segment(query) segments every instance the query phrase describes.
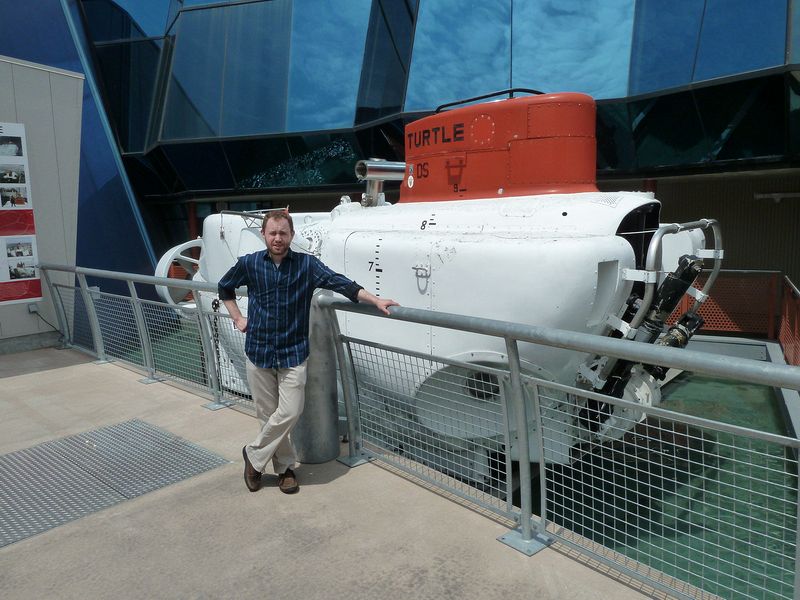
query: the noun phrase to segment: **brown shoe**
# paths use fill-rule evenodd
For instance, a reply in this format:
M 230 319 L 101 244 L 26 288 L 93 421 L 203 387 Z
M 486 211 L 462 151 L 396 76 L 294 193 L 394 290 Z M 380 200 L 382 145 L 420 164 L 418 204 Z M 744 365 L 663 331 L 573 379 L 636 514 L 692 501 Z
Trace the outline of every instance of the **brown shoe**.
M 254 468 L 250 462 L 246 450 L 246 446 L 242 449 L 244 460 L 244 479 L 247 487 L 250 492 L 257 492 L 261 487 L 261 473 Z
M 289 468 L 284 473 L 279 475 L 278 480 L 279 488 L 283 493 L 290 494 L 296 493 L 299 489 L 299 485 L 293 471 Z

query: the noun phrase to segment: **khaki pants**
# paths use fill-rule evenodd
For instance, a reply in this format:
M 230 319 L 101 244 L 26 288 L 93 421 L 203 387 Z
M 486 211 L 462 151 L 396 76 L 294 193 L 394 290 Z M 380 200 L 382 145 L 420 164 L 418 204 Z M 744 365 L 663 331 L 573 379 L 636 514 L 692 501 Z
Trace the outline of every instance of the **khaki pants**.
M 276 369 L 268 368 L 260 368 L 246 360 L 247 377 L 261 429 L 254 441 L 246 446 L 246 452 L 251 463 L 256 470 L 263 472 L 271 458 L 275 474 L 281 474 L 288 468 L 293 468 L 297 462 L 297 457 L 289 436 L 303 410 L 307 360 L 297 367 Z

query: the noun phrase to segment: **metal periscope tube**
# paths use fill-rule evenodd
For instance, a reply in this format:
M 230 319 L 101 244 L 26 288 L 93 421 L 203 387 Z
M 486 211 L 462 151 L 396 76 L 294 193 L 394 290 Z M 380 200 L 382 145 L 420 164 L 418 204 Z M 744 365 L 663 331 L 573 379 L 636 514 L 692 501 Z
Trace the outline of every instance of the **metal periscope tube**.
M 402 181 L 405 175 L 406 163 L 398 161 L 389 161 L 373 159 L 357 161 L 355 165 L 355 174 L 358 180 L 363 180 Z

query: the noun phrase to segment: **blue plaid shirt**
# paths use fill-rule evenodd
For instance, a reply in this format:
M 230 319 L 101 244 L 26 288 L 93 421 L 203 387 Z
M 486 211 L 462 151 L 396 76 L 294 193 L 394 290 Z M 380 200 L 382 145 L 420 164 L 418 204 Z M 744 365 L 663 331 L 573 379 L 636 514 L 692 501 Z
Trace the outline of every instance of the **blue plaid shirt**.
M 315 289 L 322 288 L 338 292 L 355 302 L 361 286 L 342 275 L 335 273 L 314 256 L 294 252 L 290 249 L 278 267 L 272 260 L 267 249 L 240 257 L 232 268 L 223 276 L 218 285 L 219 296 L 221 300 L 235 299 L 235 289 L 246 284 L 248 290 L 248 326 L 244 352 L 254 365 L 264 368 L 287 368 L 302 364 L 309 355 L 309 316 L 311 300 Z

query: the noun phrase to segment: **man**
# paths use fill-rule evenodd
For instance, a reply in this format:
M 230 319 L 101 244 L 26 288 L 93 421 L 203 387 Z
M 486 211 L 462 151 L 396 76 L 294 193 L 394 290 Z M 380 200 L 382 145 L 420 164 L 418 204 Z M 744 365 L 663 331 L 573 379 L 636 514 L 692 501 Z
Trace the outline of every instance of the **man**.
M 289 248 L 294 232 L 292 219 L 286 211 L 275 211 L 265 216 L 261 231 L 268 249 L 240 257 L 218 284 L 219 295 L 239 331 L 246 332 L 247 377 L 261 428 L 255 440 L 243 448 L 245 484 L 252 493 L 261 488 L 261 475 L 271 459 L 282 493 L 295 493 L 299 488 L 293 469 L 297 460 L 289 435 L 303 410 L 306 378 L 306 363 L 309 352 L 308 332 L 310 305 L 315 288 L 328 289 L 342 294 L 354 302 L 369 302 L 388 315 L 388 306 L 398 305 L 393 300 L 376 297 L 351 280 L 331 270 L 314 256 L 294 252 Z M 236 303 L 235 289 L 244 285 L 248 286 L 248 318 L 243 317 Z

